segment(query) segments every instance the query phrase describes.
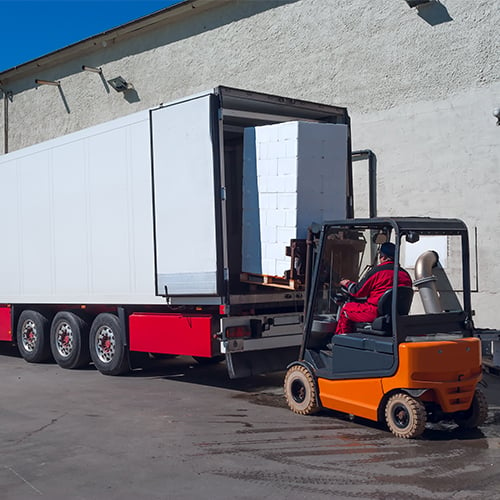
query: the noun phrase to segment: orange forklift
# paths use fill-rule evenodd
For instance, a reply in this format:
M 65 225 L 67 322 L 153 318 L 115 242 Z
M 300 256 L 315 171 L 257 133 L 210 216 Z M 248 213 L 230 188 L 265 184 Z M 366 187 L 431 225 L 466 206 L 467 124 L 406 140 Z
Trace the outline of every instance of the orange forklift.
M 410 218 L 388 218 L 354 219 L 325 223 L 317 234 L 309 240 L 311 273 L 308 288 L 304 334 L 298 361 L 289 364 L 284 383 L 285 396 L 291 411 L 307 415 L 326 408 L 375 421 L 385 422 L 394 435 L 403 438 L 415 438 L 423 434 L 426 422 L 453 421 L 461 428 L 474 428 L 483 424 L 489 411 L 485 397 L 477 387 L 482 375 L 480 339 L 474 337 L 471 305 L 469 247 L 467 228 L 460 219 Z M 378 316 L 372 323 L 355 323 L 353 333 L 335 334 L 337 317 L 345 300 L 356 300 L 338 285 L 343 278 L 358 282 L 374 266 L 381 243 L 391 241 L 396 245 L 393 285 L 378 301 Z M 400 264 L 412 275 L 413 287 L 398 286 L 398 272 Z

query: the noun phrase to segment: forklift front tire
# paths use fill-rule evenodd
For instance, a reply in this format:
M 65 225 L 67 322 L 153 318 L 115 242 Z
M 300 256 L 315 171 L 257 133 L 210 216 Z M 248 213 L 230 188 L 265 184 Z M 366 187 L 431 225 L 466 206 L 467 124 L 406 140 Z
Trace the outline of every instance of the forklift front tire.
M 310 415 L 318 412 L 320 408 L 317 402 L 317 394 L 316 385 L 312 374 L 308 369 L 301 365 L 293 365 L 287 371 L 284 382 L 284 391 L 286 400 L 289 407 L 294 413 L 305 415 Z
M 386 423 L 393 434 L 398 437 L 409 439 L 415 438 L 421 435 L 425 428 L 427 417 L 425 407 L 421 400 L 413 397 L 405 393 L 400 392 L 392 395 L 387 402 L 385 412 Z

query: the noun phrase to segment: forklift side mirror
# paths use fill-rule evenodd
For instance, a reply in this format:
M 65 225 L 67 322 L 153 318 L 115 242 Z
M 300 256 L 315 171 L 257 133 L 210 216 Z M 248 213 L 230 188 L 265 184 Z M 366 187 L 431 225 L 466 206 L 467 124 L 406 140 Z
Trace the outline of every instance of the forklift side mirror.
M 419 234 L 413 231 L 409 231 L 406 235 L 405 240 L 410 243 L 414 243 L 418 242 L 420 238 Z

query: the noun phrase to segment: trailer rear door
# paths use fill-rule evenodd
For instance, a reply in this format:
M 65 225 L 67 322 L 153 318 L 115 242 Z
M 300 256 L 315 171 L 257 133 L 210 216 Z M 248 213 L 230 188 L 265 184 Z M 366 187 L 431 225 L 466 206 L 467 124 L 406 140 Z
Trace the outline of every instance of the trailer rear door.
M 214 125 L 213 94 L 203 96 L 159 108 L 151 111 L 154 207 L 155 229 L 156 277 L 157 294 L 166 296 L 177 295 L 215 296 L 218 292 L 218 258 L 217 237 L 218 229 L 216 205 L 220 183 L 217 177 L 216 158 L 217 130 Z

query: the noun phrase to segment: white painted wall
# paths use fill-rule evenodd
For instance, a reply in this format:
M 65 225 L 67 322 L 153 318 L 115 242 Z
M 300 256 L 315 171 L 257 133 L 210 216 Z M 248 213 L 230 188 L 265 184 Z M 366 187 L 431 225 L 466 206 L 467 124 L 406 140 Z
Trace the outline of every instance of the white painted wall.
M 406 104 L 384 111 L 352 116 L 353 124 L 354 148 L 370 144 L 378 156 L 378 207 L 380 215 L 414 215 L 462 218 L 470 230 L 472 263 L 475 268 L 476 259 L 474 234 L 477 229 L 477 251 L 478 273 L 473 267 L 471 275 L 474 289 L 477 277 L 478 293 L 473 293 L 473 306 L 477 313 L 476 324 L 484 326 L 500 326 L 500 316 L 496 309 L 500 286 L 500 274 L 496 264 L 500 239 L 497 227 L 500 216 L 499 194 L 500 190 L 500 128 L 495 126 L 491 110 L 496 98 L 500 99 L 500 82 L 486 89 L 476 89 L 441 100 Z M 366 189 L 358 194 L 358 209 L 366 211 L 363 204 Z
M 351 0 L 232 1 L 208 11 L 193 9 L 190 15 L 148 32 L 140 31 L 123 39 L 109 35 L 103 48 L 100 38 L 94 50 L 20 77 L 0 75 L 1 86 L 15 93 L 9 107 L 9 144 L 13 150 L 221 84 L 346 106 L 353 117 L 353 148 L 371 148 L 378 156 L 379 214 L 459 216 L 478 231 L 479 291 L 473 298 L 479 325 L 500 327 L 500 310 L 495 307 L 499 296 L 500 270 L 496 263 L 500 237 L 496 229 L 500 214 L 498 199 L 500 155 L 500 132 L 491 111 L 500 105 L 500 11 L 497 0 L 444 0 L 419 10 L 409 8 L 404 0 Z M 106 85 L 105 80 L 119 75 L 133 83 L 137 93 L 125 98 Z M 61 92 L 55 87 L 35 87 L 34 78 L 62 81 Z M 97 75 L 80 71 L 82 64 L 103 67 L 104 80 Z M 363 205 L 364 192 L 358 188 L 357 205 Z M 360 177 L 365 166 L 359 163 L 355 167 Z

